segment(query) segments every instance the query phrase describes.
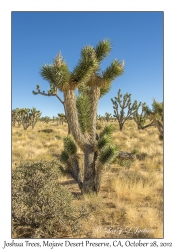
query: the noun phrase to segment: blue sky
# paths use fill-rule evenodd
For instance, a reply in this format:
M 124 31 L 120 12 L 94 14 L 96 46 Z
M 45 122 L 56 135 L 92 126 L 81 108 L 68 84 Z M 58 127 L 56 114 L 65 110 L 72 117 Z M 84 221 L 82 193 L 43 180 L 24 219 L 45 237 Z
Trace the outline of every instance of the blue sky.
M 49 83 L 41 78 L 39 71 L 42 65 L 46 63 L 52 63 L 54 58 L 60 50 L 69 67 L 70 71 L 74 69 L 80 57 L 80 51 L 86 45 L 96 46 L 99 41 L 108 38 L 112 43 L 112 49 L 109 57 L 106 58 L 100 66 L 103 71 L 114 59 L 125 60 L 125 70 L 124 74 L 113 82 L 110 92 L 99 101 L 98 114 L 104 115 L 106 111 L 113 114 L 113 109 L 111 99 L 116 96 L 119 88 L 122 94 L 129 93 L 132 95 L 132 104 L 135 100 L 145 102 L 151 107 L 153 98 L 161 102 L 163 101 L 163 12 L 116 12 L 12 12 L 12 109 L 19 108 L 30 108 L 35 107 L 42 112 L 42 116 L 57 116 L 57 114 L 63 112 L 63 107 L 56 97 L 46 97 L 39 95 L 33 95 L 31 91 L 36 89 L 36 85 L 39 84 L 42 90 L 48 91 L 49 87 Z M 64 95 L 60 94 L 61 98 Z

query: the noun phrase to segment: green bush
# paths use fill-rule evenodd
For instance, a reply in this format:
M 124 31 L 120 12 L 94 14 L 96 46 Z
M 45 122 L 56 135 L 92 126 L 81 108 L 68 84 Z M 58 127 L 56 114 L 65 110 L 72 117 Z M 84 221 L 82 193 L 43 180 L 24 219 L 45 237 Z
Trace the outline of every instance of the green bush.
M 12 219 L 13 229 L 12 233 L 15 238 L 60 238 L 68 236 L 72 237 L 76 235 L 81 235 L 83 231 L 80 225 L 81 218 L 86 219 L 90 213 L 86 206 L 77 209 L 76 207 L 72 205 L 73 197 L 65 188 L 58 183 L 58 178 L 60 174 L 59 164 L 56 160 L 51 162 L 38 162 L 28 163 L 21 165 L 14 170 L 12 174 Z

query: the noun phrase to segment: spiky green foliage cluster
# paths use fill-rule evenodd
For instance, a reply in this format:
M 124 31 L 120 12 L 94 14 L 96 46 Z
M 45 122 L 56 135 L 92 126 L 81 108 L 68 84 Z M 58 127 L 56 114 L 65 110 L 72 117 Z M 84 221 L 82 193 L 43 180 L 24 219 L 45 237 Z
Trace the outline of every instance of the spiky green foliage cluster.
M 105 56 L 106 58 L 109 54 L 112 48 L 112 44 L 111 43 L 108 39 L 103 39 L 105 40 L 100 41 L 95 48 L 96 56 L 98 61 L 100 62 L 105 59 Z
M 111 124 L 106 126 L 105 127 L 101 133 L 100 133 L 98 142 L 97 143 L 97 147 L 99 151 L 99 161 L 102 165 L 106 165 L 104 164 L 108 163 L 114 159 L 114 158 L 118 153 L 118 147 L 113 145 L 112 146 L 111 140 L 111 136 L 114 130 L 114 128 Z
M 59 89 L 62 91 L 68 87 L 68 83 L 70 78 L 70 73 L 67 65 L 63 58 L 62 59 L 60 52 L 57 57 L 54 59 L 53 64 L 54 65 L 48 64 L 43 65 L 40 72 L 42 77 L 50 83 L 50 91 L 49 89 L 48 93 L 52 94 L 58 91 L 56 90 Z
M 23 164 L 15 169 L 12 174 L 12 209 L 13 235 L 18 238 L 60 238 L 65 237 L 68 235 L 75 236 L 81 234 L 82 230 L 80 220 L 82 219 L 86 219 L 88 215 L 88 210 L 86 207 L 77 209 L 72 205 L 73 197 L 67 190 L 58 183 L 58 178 L 60 174 L 57 161 L 50 162 L 39 162 Z
M 114 60 L 108 68 L 100 74 L 100 64 L 103 59 L 108 56 L 112 48 L 111 43 L 108 39 L 104 39 L 98 43 L 96 47 L 91 46 L 87 45 L 81 51 L 81 56 L 79 61 L 75 68 L 70 72 L 66 63 L 62 57 L 60 52 L 57 57 L 53 60 L 53 64 L 47 64 L 43 65 L 40 71 L 41 76 L 50 83 L 50 89 L 46 95 L 58 94 L 58 90 L 65 92 L 69 89 L 74 89 L 78 88 L 81 92 L 89 90 L 89 86 L 93 84 L 97 84 L 101 87 L 100 90 L 100 98 L 104 95 L 109 91 L 111 86 L 111 82 L 117 77 L 123 74 L 124 70 L 123 69 L 123 63 L 118 60 Z M 41 93 L 39 84 L 37 86 L 37 92 L 33 90 L 33 94 Z M 91 79 L 93 75 L 93 80 Z
M 100 151 L 99 159 L 100 163 L 102 163 L 104 165 L 112 161 L 117 154 L 118 153 L 118 149 L 117 147 L 112 145 L 109 145 L 105 147 Z
M 79 166 L 79 162 L 78 160 L 79 158 L 77 154 L 77 147 L 74 141 L 70 135 L 66 136 L 63 140 L 64 142 L 64 150 L 61 152 L 60 159 L 61 162 L 64 163 L 65 168 L 62 168 L 65 170 L 61 172 L 65 172 L 72 176 L 72 178 L 76 181 L 79 186 L 80 190 L 82 191 L 83 186 L 83 182 L 81 169 Z
M 93 72 L 97 70 L 99 66 L 94 48 L 91 46 L 86 46 L 82 49 L 81 53 L 81 57 L 77 65 L 74 69 L 72 73 L 70 72 L 66 63 L 59 52 L 57 57 L 54 59 L 53 64 L 47 64 L 43 65 L 40 72 L 42 77 L 50 83 L 50 90 L 48 90 L 48 95 L 54 94 L 58 94 L 57 93 L 58 90 L 62 91 L 66 91 L 70 89 L 74 89 L 81 85 L 82 84 L 86 83 Z M 33 91 L 33 94 L 38 94 L 39 91 L 40 93 L 40 86 L 39 89 L 37 84 L 37 90 L 38 92 Z
M 70 156 L 75 155 L 77 152 L 77 147 L 74 141 L 70 135 L 67 136 L 63 138 L 64 145 L 64 149 L 61 153 L 60 158 L 61 162 L 66 163 L 67 163 L 68 160 Z
M 100 137 L 102 137 L 106 135 L 111 136 L 114 131 L 115 128 L 114 127 L 112 124 L 108 124 L 110 125 L 105 126 L 103 130 L 100 134 Z
M 107 82 L 111 82 L 115 79 L 116 75 L 122 75 L 123 73 L 123 69 L 121 65 L 121 62 L 117 60 L 114 60 L 109 67 L 107 67 L 105 71 L 102 72 L 103 79 L 107 81 Z
M 64 145 L 64 149 L 69 155 L 73 155 L 77 153 L 77 147 L 74 141 L 70 135 L 69 135 L 63 138 L 65 139 L 63 139 Z
M 111 142 L 111 140 L 110 136 L 107 135 L 103 135 L 105 136 L 100 137 L 97 144 L 98 148 L 101 149 L 105 146 Z
M 92 73 L 97 70 L 98 66 L 98 61 L 97 61 L 94 48 L 91 46 L 85 46 L 81 51 L 81 57 L 77 65 L 74 69 L 71 76 L 71 82 L 72 86 L 78 87 L 79 86 L 82 84 L 86 83 L 89 79 Z
M 91 124 L 91 105 L 89 96 L 84 92 L 77 97 L 76 104 L 78 116 L 80 127 L 82 132 L 84 133 L 89 131 Z

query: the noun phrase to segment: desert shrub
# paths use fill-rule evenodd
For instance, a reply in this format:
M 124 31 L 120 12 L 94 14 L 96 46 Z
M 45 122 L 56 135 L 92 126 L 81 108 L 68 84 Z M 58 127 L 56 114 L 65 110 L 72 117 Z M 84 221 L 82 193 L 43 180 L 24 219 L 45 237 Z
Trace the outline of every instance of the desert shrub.
M 57 135 L 54 137 L 58 140 L 61 140 L 63 138 L 59 135 Z
M 121 166 L 125 167 L 129 169 L 131 165 L 135 160 L 136 158 L 135 153 L 131 152 L 133 153 L 129 153 L 122 151 L 119 152 L 119 153 L 113 161 L 113 163 L 116 163 L 120 165 Z
M 65 188 L 58 183 L 58 179 L 60 172 L 57 161 L 47 162 L 39 162 L 32 162 L 21 165 L 14 170 L 12 174 L 12 213 L 13 235 L 17 238 L 59 238 L 68 236 L 72 237 L 76 235 L 81 235 L 83 231 L 80 225 L 80 219 L 87 219 L 90 213 L 86 206 L 77 208 L 72 205 L 73 197 Z
M 132 153 L 136 154 L 139 153 L 139 149 L 135 148 L 132 150 Z
M 145 160 L 145 159 L 148 155 L 149 154 L 143 152 L 141 153 L 136 154 L 136 158 L 141 161 L 141 160 Z
M 50 133 L 55 131 L 52 129 L 45 129 L 37 131 L 39 132 Z

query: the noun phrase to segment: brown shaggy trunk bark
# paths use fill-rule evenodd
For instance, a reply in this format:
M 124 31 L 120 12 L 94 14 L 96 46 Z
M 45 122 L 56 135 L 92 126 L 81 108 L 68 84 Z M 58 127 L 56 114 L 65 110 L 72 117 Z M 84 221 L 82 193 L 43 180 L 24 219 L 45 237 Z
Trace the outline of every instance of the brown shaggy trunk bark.
M 95 179 L 95 166 L 94 155 L 94 151 L 91 145 L 86 145 L 84 153 L 84 175 L 83 188 L 83 192 L 86 193 L 96 192 Z
M 103 170 L 104 169 L 102 165 L 97 165 L 96 163 L 96 173 L 95 178 L 96 192 L 98 194 L 100 190 L 101 184 L 101 182 Z
M 156 126 L 161 136 L 163 137 L 163 123 L 162 123 L 158 120 L 155 118 L 153 118 L 154 123 Z
M 64 97 L 65 103 L 64 101 L 65 112 L 67 116 L 68 126 L 76 142 L 83 151 L 84 147 L 84 146 L 86 142 L 84 137 L 81 131 L 79 124 L 77 111 L 76 106 L 76 98 L 73 90 L 69 90 L 65 92 L 64 93 Z
M 124 124 L 120 123 L 119 124 L 120 131 L 122 131 L 123 125 Z

